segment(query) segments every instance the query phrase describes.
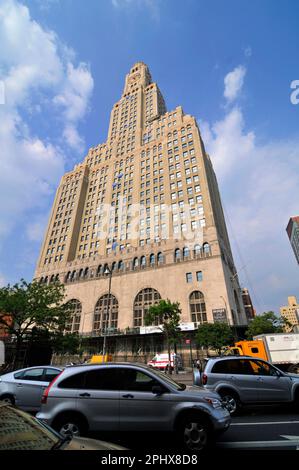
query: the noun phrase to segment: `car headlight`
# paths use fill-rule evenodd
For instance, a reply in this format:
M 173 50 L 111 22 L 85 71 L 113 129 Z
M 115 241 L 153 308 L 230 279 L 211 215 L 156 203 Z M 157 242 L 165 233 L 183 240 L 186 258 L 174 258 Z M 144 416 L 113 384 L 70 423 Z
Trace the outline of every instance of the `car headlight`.
M 219 402 L 221 401 L 215 398 L 205 397 L 204 399 L 212 406 L 214 407 L 212 408 L 221 408 L 222 406 L 221 402 Z

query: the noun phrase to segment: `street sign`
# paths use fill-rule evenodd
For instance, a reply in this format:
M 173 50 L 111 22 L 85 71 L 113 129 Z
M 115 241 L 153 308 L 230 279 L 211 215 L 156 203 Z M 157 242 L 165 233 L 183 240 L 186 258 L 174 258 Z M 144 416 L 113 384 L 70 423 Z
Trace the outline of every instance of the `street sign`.
M 186 339 L 185 343 L 186 341 L 186 344 L 190 344 L 191 342 L 191 340 L 190 339 Z
M 212 310 L 213 318 L 215 323 L 216 322 L 227 323 L 227 316 L 225 307 L 220 309 L 216 309 Z

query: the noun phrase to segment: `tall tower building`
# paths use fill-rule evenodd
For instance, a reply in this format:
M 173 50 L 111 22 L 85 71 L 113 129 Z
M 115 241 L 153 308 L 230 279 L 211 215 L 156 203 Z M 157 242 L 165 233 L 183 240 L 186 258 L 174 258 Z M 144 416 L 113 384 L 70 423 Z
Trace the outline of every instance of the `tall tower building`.
M 247 322 L 227 231 L 217 182 L 210 158 L 206 152 L 195 118 L 183 112 L 180 106 L 168 112 L 161 92 L 157 84 L 153 82 L 147 65 L 139 61 L 131 69 L 126 78 L 122 96 L 112 108 L 107 141 L 89 149 L 83 161 L 63 176 L 57 191 L 34 277 L 42 282 L 52 282 L 57 278 L 66 285 L 67 296 L 73 307 L 73 316 L 68 329 L 99 337 L 108 328 L 120 336 L 130 329 L 139 334 L 144 334 L 144 315 L 150 306 L 162 298 L 181 303 L 183 328 L 194 330 L 202 322 L 225 321 L 232 325 L 243 325 Z M 109 297 L 109 280 L 105 274 L 107 266 L 112 271 L 111 292 Z
M 299 264 L 299 216 L 293 216 L 295 217 L 291 217 L 288 223 L 286 230 L 292 247 L 298 264 Z

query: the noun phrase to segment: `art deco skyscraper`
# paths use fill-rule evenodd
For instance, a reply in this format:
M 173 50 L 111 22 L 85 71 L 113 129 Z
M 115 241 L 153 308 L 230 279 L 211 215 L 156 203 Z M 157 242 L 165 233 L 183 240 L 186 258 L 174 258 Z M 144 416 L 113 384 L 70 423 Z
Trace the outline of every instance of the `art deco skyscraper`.
M 141 335 L 144 331 L 144 314 L 150 305 L 162 298 L 180 302 L 184 329 L 195 329 L 201 322 L 227 321 L 231 324 L 247 324 L 221 203 L 216 177 L 210 159 L 205 150 L 195 118 L 183 112 L 181 106 L 167 113 L 164 100 L 157 84 L 153 82 L 147 64 L 137 62 L 126 77 L 123 95 L 112 109 L 107 141 L 90 149 L 84 160 L 63 176 L 57 191 L 36 271 L 35 278 L 43 282 L 51 282 L 58 278 L 65 283 L 68 297 L 72 302 L 74 315 L 69 326 L 70 330 L 99 335 L 107 328 L 118 329 L 120 335 L 128 328 L 135 328 Z M 110 298 L 108 294 L 108 280 L 104 273 L 107 266 L 113 271 Z

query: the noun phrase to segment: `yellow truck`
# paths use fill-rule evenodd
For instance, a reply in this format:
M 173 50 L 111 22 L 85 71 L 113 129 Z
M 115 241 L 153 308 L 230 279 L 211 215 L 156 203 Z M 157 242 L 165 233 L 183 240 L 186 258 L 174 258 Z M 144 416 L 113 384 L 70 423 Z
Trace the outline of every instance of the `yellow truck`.
M 89 361 L 86 362 L 90 364 L 95 363 L 112 362 L 112 355 L 110 354 L 107 354 L 103 355 L 93 355 Z
M 241 355 L 245 355 L 260 358 L 266 360 L 283 370 L 294 373 L 299 373 L 299 334 L 293 333 L 286 334 L 282 333 L 274 333 L 272 334 L 263 334 L 254 337 L 252 341 L 246 341 L 246 340 L 237 342 L 231 347 L 226 350 L 225 354 Z

